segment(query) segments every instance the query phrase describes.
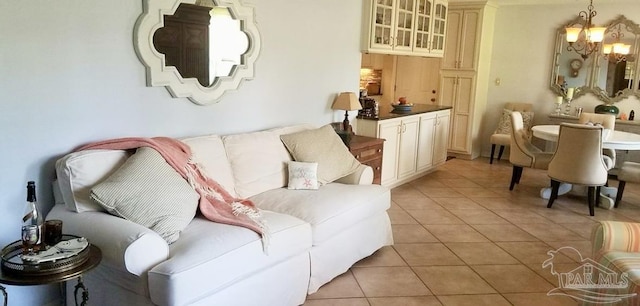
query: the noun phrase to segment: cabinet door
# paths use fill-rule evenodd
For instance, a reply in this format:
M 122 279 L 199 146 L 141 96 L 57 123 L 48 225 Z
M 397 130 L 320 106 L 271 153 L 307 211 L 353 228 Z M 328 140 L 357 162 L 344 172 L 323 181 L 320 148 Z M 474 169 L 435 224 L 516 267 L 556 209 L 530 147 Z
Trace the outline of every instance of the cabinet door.
M 463 22 L 459 45 L 460 47 L 458 69 L 465 70 L 472 70 L 476 69 L 476 56 L 475 58 L 476 51 L 477 35 L 478 23 L 480 19 L 480 10 L 465 10 L 463 13 Z
M 429 114 L 421 116 L 419 128 L 418 140 L 417 155 L 417 170 L 420 171 L 429 167 L 433 165 L 434 151 L 434 142 L 436 122 L 437 120 L 435 113 L 429 113 Z
M 459 46 L 461 37 L 461 32 L 463 17 L 463 11 L 459 10 L 449 10 L 447 18 L 447 27 L 446 32 L 448 36 L 445 43 L 445 49 L 443 57 L 443 61 L 442 65 L 443 69 L 457 69 L 458 65 L 459 51 Z
M 378 129 L 379 138 L 385 139 L 383 150 L 384 154 L 383 155 L 381 179 L 381 184 L 386 185 L 390 182 L 395 182 L 397 179 L 398 146 L 400 138 L 399 135 L 401 127 L 399 121 L 388 122 L 379 124 Z
M 433 0 L 417 0 L 416 4 L 414 45 L 413 49 L 414 53 L 427 54 L 430 52 L 430 42 L 432 35 Z
M 433 22 L 431 39 L 430 52 L 433 55 L 441 55 L 444 53 L 446 32 L 447 12 L 448 11 L 447 2 L 440 0 L 436 0 L 434 3 L 434 7 Z
M 396 28 L 395 37 L 391 37 L 394 41 L 394 50 L 411 52 L 413 47 L 414 10 L 415 0 L 396 0 L 396 7 L 395 24 Z
M 438 114 L 436 120 L 434 136 L 433 147 L 433 165 L 435 166 L 443 164 L 446 160 L 447 156 L 447 150 L 449 138 L 449 127 L 450 111 L 445 111 Z
M 406 119 L 402 121 L 400 133 L 400 138 L 398 150 L 398 178 L 403 178 L 416 172 L 416 159 L 418 139 L 419 123 L 419 119 L 416 115 L 415 118 Z
M 395 17 L 395 12 L 394 8 L 396 0 L 377 0 L 373 1 L 372 18 L 370 45 L 372 49 L 392 50 L 394 42 L 393 40 Z
M 456 76 L 455 95 L 452 118 L 450 149 L 462 153 L 467 154 L 471 154 L 471 138 L 472 118 L 474 86 L 474 76 Z

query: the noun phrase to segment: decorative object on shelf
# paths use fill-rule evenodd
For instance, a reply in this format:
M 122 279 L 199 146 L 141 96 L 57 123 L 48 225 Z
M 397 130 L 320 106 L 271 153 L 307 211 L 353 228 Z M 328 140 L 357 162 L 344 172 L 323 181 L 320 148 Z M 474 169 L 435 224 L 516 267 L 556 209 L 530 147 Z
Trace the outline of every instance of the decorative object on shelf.
M 343 131 L 351 131 L 350 125 L 348 117 L 348 112 L 363 109 L 355 93 L 351 92 L 341 92 L 336 98 L 333 103 L 331 108 L 335 110 L 345 110 L 345 117 L 343 123 Z
M 597 11 L 594 10 L 593 4 L 593 0 L 591 0 L 589 6 L 587 7 L 587 11 L 580 11 L 578 15 L 582 20 L 581 27 L 566 27 L 566 39 L 569 44 L 566 49 L 569 51 L 574 51 L 580 55 L 585 61 L 593 52 L 597 53 L 599 49 L 599 43 L 603 41 L 604 37 L 605 27 L 595 27 L 591 19 L 597 15 Z
M 615 41 L 611 44 L 603 44 L 603 55 L 609 62 L 616 63 L 622 62 L 627 60 L 627 56 L 630 52 L 631 45 L 622 43 L 621 40 L 625 35 L 625 34 L 621 32 L 621 28 L 622 24 L 617 24 L 616 31 L 611 34 Z
M 555 105 L 556 103 L 555 115 L 559 115 L 563 112 L 562 111 L 561 107 L 564 100 L 563 96 L 557 96 L 556 98 Z
M 632 121 L 634 120 L 635 114 L 634 110 L 631 110 L 629 117 L 629 120 Z
M 571 101 L 572 101 L 575 89 L 576 88 L 571 87 L 569 89 L 568 87 L 565 96 L 565 97 L 567 101 L 565 109 L 564 115 L 570 115 L 571 113 Z
M 602 104 L 597 106 L 596 106 L 594 110 L 595 113 L 604 114 L 613 114 L 617 117 L 619 113 L 619 108 L 612 104 Z

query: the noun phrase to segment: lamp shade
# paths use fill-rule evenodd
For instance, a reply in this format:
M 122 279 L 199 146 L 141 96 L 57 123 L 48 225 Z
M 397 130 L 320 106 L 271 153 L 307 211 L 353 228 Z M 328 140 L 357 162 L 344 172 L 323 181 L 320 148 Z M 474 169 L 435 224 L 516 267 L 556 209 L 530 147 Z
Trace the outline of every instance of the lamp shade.
M 588 36 L 588 41 L 592 42 L 596 42 L 598 43 L 603 41 L 605 32 L 607 28 L 605 27 L 593 27 L 588 29 L 589 34 L 588 32 L 589 38 Z
M 566 39 L 567 41 L 572 43 L 577 41 L 579 37 L 579 35 L 582 30 L 582 28 L 574 27 L 569 27 L 567 28 L 566 29 Z
M 351 92 L 341 92 L 336 98 L 333 103 L 331 108 L 335 110 L 341 110 L 350 111 L 363 109 L 355 93 Z

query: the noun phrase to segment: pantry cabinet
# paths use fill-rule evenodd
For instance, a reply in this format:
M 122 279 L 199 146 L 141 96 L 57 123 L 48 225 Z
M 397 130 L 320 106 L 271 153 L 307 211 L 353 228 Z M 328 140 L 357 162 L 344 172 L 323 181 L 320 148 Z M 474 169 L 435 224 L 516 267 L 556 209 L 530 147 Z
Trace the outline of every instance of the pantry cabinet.
M 436 111 L 381 120 L 357 119 L 357 134 L 365 136 L 385 139 L 382 162 L 381 185 L 392 187 L 402 184 L 428 172 L 446 161 L 450 111 L 446 108 Z
M 362 52 L 369 53 L 397 54 L 441 57 L 445 47 L 446 25 L 448 2 L 444 0 L 363 0 Z
M 450 136 L 448 146 L 449 153 L 462 158 L 473 159 L 480 155 L 482 140 L 479 138 L 482 118 L 486 109 L 492 46 L 496 7 L 492 4 L 473 2 L 468 3 L 461 2 L 450 4 L 447 22 L 447 40 L 440 73 L 439 105 L 452 106 L 450 121 Z

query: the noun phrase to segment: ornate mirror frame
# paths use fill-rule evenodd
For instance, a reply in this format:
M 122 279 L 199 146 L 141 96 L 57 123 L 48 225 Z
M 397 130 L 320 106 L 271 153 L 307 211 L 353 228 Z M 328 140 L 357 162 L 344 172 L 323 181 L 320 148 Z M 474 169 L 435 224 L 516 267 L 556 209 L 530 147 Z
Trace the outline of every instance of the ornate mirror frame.
M 248 49 L 241 57 L 241 64 L 237 65 L 228 76 L 218 77 L 211 87 L 202 86 L 196 78 L 183 78 L 178 70 L 173 66 L 166 66 L 164 54 L 157 52 L 153 42 L 154 32 L 164 26 L 164 15 L 172 15 L 181 3 L 195 4 L 196 0 L 143 0 L 143 12 L 137 20 L 134 31 L 134 47 L 139 58 L 146 68 L 147 86 L 165 86 L 174 98 L 185 97 L 196 104 L 205 105 L 218 102 L 225 92 L 236 90 L 244 79 L 252 79 L 254 75 L 254 64 L 258 57 L 261 45 L 259 32 L 255 20 L 254 8 L 243 4 L 238 0 L 213 0 L 217 6 L 228 7 L 233 18 L 240 21 L 241 29 L 247 36 L 249 41 Z
M 603 60 L 602 43 L 597 54 L 591 54 L 584 62 L 583 66 L 584 82 L 581 86 L 577 86 L 574 95 L 574 99 L 583 95 L 589 93 L 605 103 L 608 104 L 620 101 L 631 96 L 636 96 L 640 98 L 640 90 L 637 85 L 640 80 L 640 58 L 640 27 L 632 21 L 622 15 L 621 15 L 607 23 L 607 29 L 605 33 L 605 39 L 612 36 L 610 35 L 620 24 L 628 33 L 636 35 L 630 53 L 636 55 L 635 62 L 631 66 L 632 75 L 631 84 L 636 89 L 624 89 L 611 96 L 603 89 L 598 86 L 598 80 Z M 550 80 L 550 88 L 555 94 L 564 96 L 565 94 L 561 86 L 557 84 L 560 69 L 563 64 L 564 55 L 573 52 L 566 49 L 567 45 L 565 37 L 565 28 L 569 26 L 578 24 L 584 21 L 579 17 L 576 18 L 559 27 L 556 33 L 556 38 Z M 573 57 L 579 57 L 576 52 Z M 594 62 L 594 58 L 599 59 Z

